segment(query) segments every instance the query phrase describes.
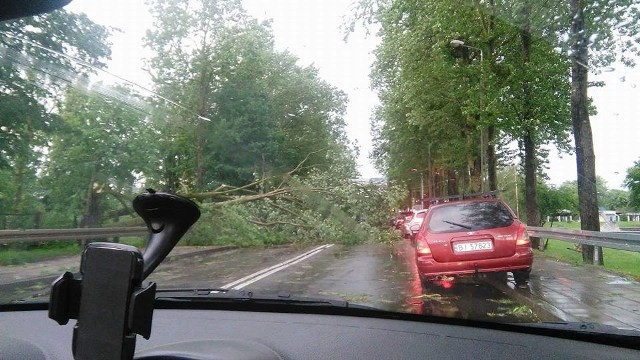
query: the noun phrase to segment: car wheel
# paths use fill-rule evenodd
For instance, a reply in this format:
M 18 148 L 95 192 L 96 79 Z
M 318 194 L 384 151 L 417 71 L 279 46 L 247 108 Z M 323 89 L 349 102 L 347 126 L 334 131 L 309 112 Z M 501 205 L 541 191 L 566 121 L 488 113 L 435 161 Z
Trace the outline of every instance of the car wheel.
M 517 285 L 524 284 L 529 280 L 530 276 L 531 269 L 527 269 L 525 270 L 521 270 L 513 271 L 513 274 L 515 282 Z

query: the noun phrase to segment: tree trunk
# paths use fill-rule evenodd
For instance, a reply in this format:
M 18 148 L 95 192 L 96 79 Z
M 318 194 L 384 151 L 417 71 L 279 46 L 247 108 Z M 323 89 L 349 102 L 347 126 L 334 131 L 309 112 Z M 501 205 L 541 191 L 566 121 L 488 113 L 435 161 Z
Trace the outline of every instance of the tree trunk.
M 470 192 L 476 193 L 482 191 L 482 179 L 481 168 L 480 163 L 481 165 L 481 160 L 479 156 L 473 160 L 476 160 L 472 162 L 469 167 L 470 169 L 469 188 Z
M 531 125 L 534 114 L 533 104 L 531 100 L 531 84 L 525 74 L 522 85 L 523 105 L 522 122 L 527 125 L 522 141 L 524 149 L 525 194 L 527 224 L 531 226 L 540 226 L 539 212 L 538 208 L 536 187 L 537 183 L 537 157 L 536 142 L 534 136 L 534 130 Z M 522 48 L 522 62 L 525 73 L 528 73 L 528 68 L 531 61 L 532 37 L 530 25 L 530 4 L 527 0 L 523 5 L 521 12 L 521 16 L 522 22 L 520 30 L 520 36 Z M 534 248 L 540 248 L 540 238 L 531 238 L 531 246 Z
M 23 208 L 24 186 L 24 177 L 26 170 L 26 161 L 20 155 L 16 161 L 14 177 L 14 181 L 17 186 L 13 201 L 13 214 L 22 214 Z M 24 222 L 19 215 L 14 216 L 15 221 L 9 221 L 9 227 L 12 228 L 20 227 L 24 228 Z
M 585 0 L 571 0 L 570 4 L 573 17 L 571 29 L 572 43 L 572 62 L 571 79 L 572 83 L 571 90 L 571 114 L 576 151 L 577 173 L 578 193 L 581 223 L 581 230 L 600 231 L 596 184 L 595 161 L 591 128 L 589 119 L 587 90 L 588 84 L 588 46 L 584 18 Z M 594 264 L 594 245 L 582 245 L 583 263 Z M 602 251 L 599 251 L 598 259 L 595 259 L 595 264 L 602 264 Z
M 540 226 L 536 187 L 537 179 L 536 173 L 537 167 L 536 146 L 531 131 L 528 131 L 523 140 L 524 144 L 525 160 L 524 158 L 525 184 L 526 214 L 527 216 L 527 225 L 532 226 Z M 531 240 L 531 246 L 536 249 L 540 247 L 540 239 L 532 237 Z
M 203 190 L 204 182 L 204 162 L 203 158 L 204 150 L 204 129 L 202 129 L 203 125 L 202 121 L 199 118 L 196 127 L 196 172 L 195 176 L 196 178 L 195 185 L 197 190 Z
M 87 198 L 85 204 L 85 208 L 82 220 L 81 221 L 80 227 L 85 228 L 89 228 L 98 226 L 99 220 L 99 210 L 97 195 L 94 189 L 95 176 L 92 174 L 87 191 Z
M 434 173 L 432 165 L 431 148 L 431 143 L 430 140 L 427 146 L 427 163 L 428 175 L 426 178 L 427 182 L 426 185 L 427 193 L 428 191 L 427 197 L 430 198 L 435 197 L 433 183 Z
M 490 191 L 494 191 L 498 189 L 497 184 L 497 157 L 495 151 L 495 143 L 494 145 L 495 137 L 495 126 L 491 125 L 487 127 L 487 152 L 488 174 L 488 185 Z
M 90 228 L 98 226 L 100 216 L 97 195 L 94 189 L 95 178 L 95 174 L 92 174 L 87 191 L 87 198 L 85 204 L 85 208 L 83 216 L 80 225 L 81 228 Z M 88 239 L 82 239 L 78 241 L 79 245 L 84 248 L 87 245 Z
M 487 155 L 486 153 L 488 170 L 488 186 L 490 191 L 494 191 L 498 189 L 497 184 L 497 158 L 495 150 L 495 143 L 496 129 L 494 125 L 488 125 L 487 128 Z M 487 71 L 493 68 L 494 63 L 493 62 L 494 57 L 493 55 L 495 48 L 495 39 L 494 35 L 495 27 L 495 5 L 494 0 L 488 0 L 488 29 L 487 34 L 488 38 L 487 43 L 487 55 L 485 61 L 488 61 Z M 495 117 L 492 115 L 491 123 L 495 123 Z
M 451 169 L 449 169 L 447 173 L 448 173 L 447 178 L 447 195 L 455 195 L 459 194 L 458 191 L 458 177 L 455 170 Z
M 166 191 L 171 192 L 177 192 L 177 189 L 179 189 L 179 178 L 176 174 L 178 163 L 177 165 L 176 155 L 170 153 L 164 158 L 164 174 L 166 185 Z

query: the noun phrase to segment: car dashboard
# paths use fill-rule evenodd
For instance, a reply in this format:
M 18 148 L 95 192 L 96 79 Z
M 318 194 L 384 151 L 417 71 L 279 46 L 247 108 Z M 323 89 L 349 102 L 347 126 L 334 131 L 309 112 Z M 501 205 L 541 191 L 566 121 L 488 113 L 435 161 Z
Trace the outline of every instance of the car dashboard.
M 511 359 L 576 358 L 585 359 L 618 358 L 623 359 L 638 358 L 639 351 L 631 349 L 568 339 L 480 327 L 399 319 L 324 314 L 192 309 L 159 309 L 154 312 L 153 328 L 150 340 L 138 339 L 135 358 L 145 359 L 384 359 L 449 358 L 480 359 Z M 47 317 L 47 310 L 0 311 L 0 322 L 4 330 L 0 338 L 1 359 L 71 359 L 72 326 L 61 327 Z

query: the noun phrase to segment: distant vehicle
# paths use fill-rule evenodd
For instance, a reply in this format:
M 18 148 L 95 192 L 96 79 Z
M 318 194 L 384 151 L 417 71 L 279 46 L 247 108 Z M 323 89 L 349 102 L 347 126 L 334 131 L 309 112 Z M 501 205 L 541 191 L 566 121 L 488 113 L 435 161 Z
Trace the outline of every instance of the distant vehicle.
M 395 224 L 395 228 L 399 230 L 403 230 L 405 222 L 413 216 L 414 212 L 411 210 L 407 211 L 403 211 L 399 213 L 396 219 Z
M 533 255 L 528 234 L 525 226 L 505 203 L 496 198 L 481 198 L 453 201 L 431 206 L 423 223 L 415 237 L 416 263 L 420 278 L 424 287 L 454 280 L 456 276 L 484 273 L 501 273 L 512 272 L 516 283 L 521 284 L 528 280 L 532 265 Z
M 418 210 L 414 211 L 413 215 L 404 223 L 403 228 L 403 237 L 411 240 L 412 244 L 414 243 L 415 234 L 417 233 L 426 215 L 427 210 Z

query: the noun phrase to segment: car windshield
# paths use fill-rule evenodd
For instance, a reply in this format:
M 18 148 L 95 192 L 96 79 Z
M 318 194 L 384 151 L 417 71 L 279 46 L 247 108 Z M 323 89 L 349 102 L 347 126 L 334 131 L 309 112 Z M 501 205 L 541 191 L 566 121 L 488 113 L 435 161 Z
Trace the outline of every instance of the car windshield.
M 548 321 L 584 321 L 640 331 L 640 252 L 640 151 L 637 145 L 640 90 L 640 7 L 636 1 L 298 0 L 75 0 L 63 8 L 42 15 L 0 21 L 0 304 L 48 300 L 50 282 L 67 270 L 78 274 L 82 250 L 91 242 L 117 242 L 145 249 L 148 231 L 131 202 L 148 189 L 181 195 L 196 202 L 202 215 L 149 279 L 161 289 L 244 289 L 256 294 L 281 294 L 342 300 L 387 311 L 507 323 L 538 323 Z M 512 229 L 488 237 L 473 231 L 499 227 Z M 608 232 L 594 243 L 582 231 Z M 428 223 L 416 234 L 408 220 L 420 223 L 427 215 Z M 459 241 L 445 234 L 454 232 L 474 233 Z
M 480 230 L 504 227 L 510 226 L 513 222 L 512 216 L 502 204 L 498 202 L 472 202 L 470 203 L 465 203 L 445 205 L 438 206 L 431 210 L 427 226 L 430 232 L 436 233 L 457 232 L 467 230 Z

